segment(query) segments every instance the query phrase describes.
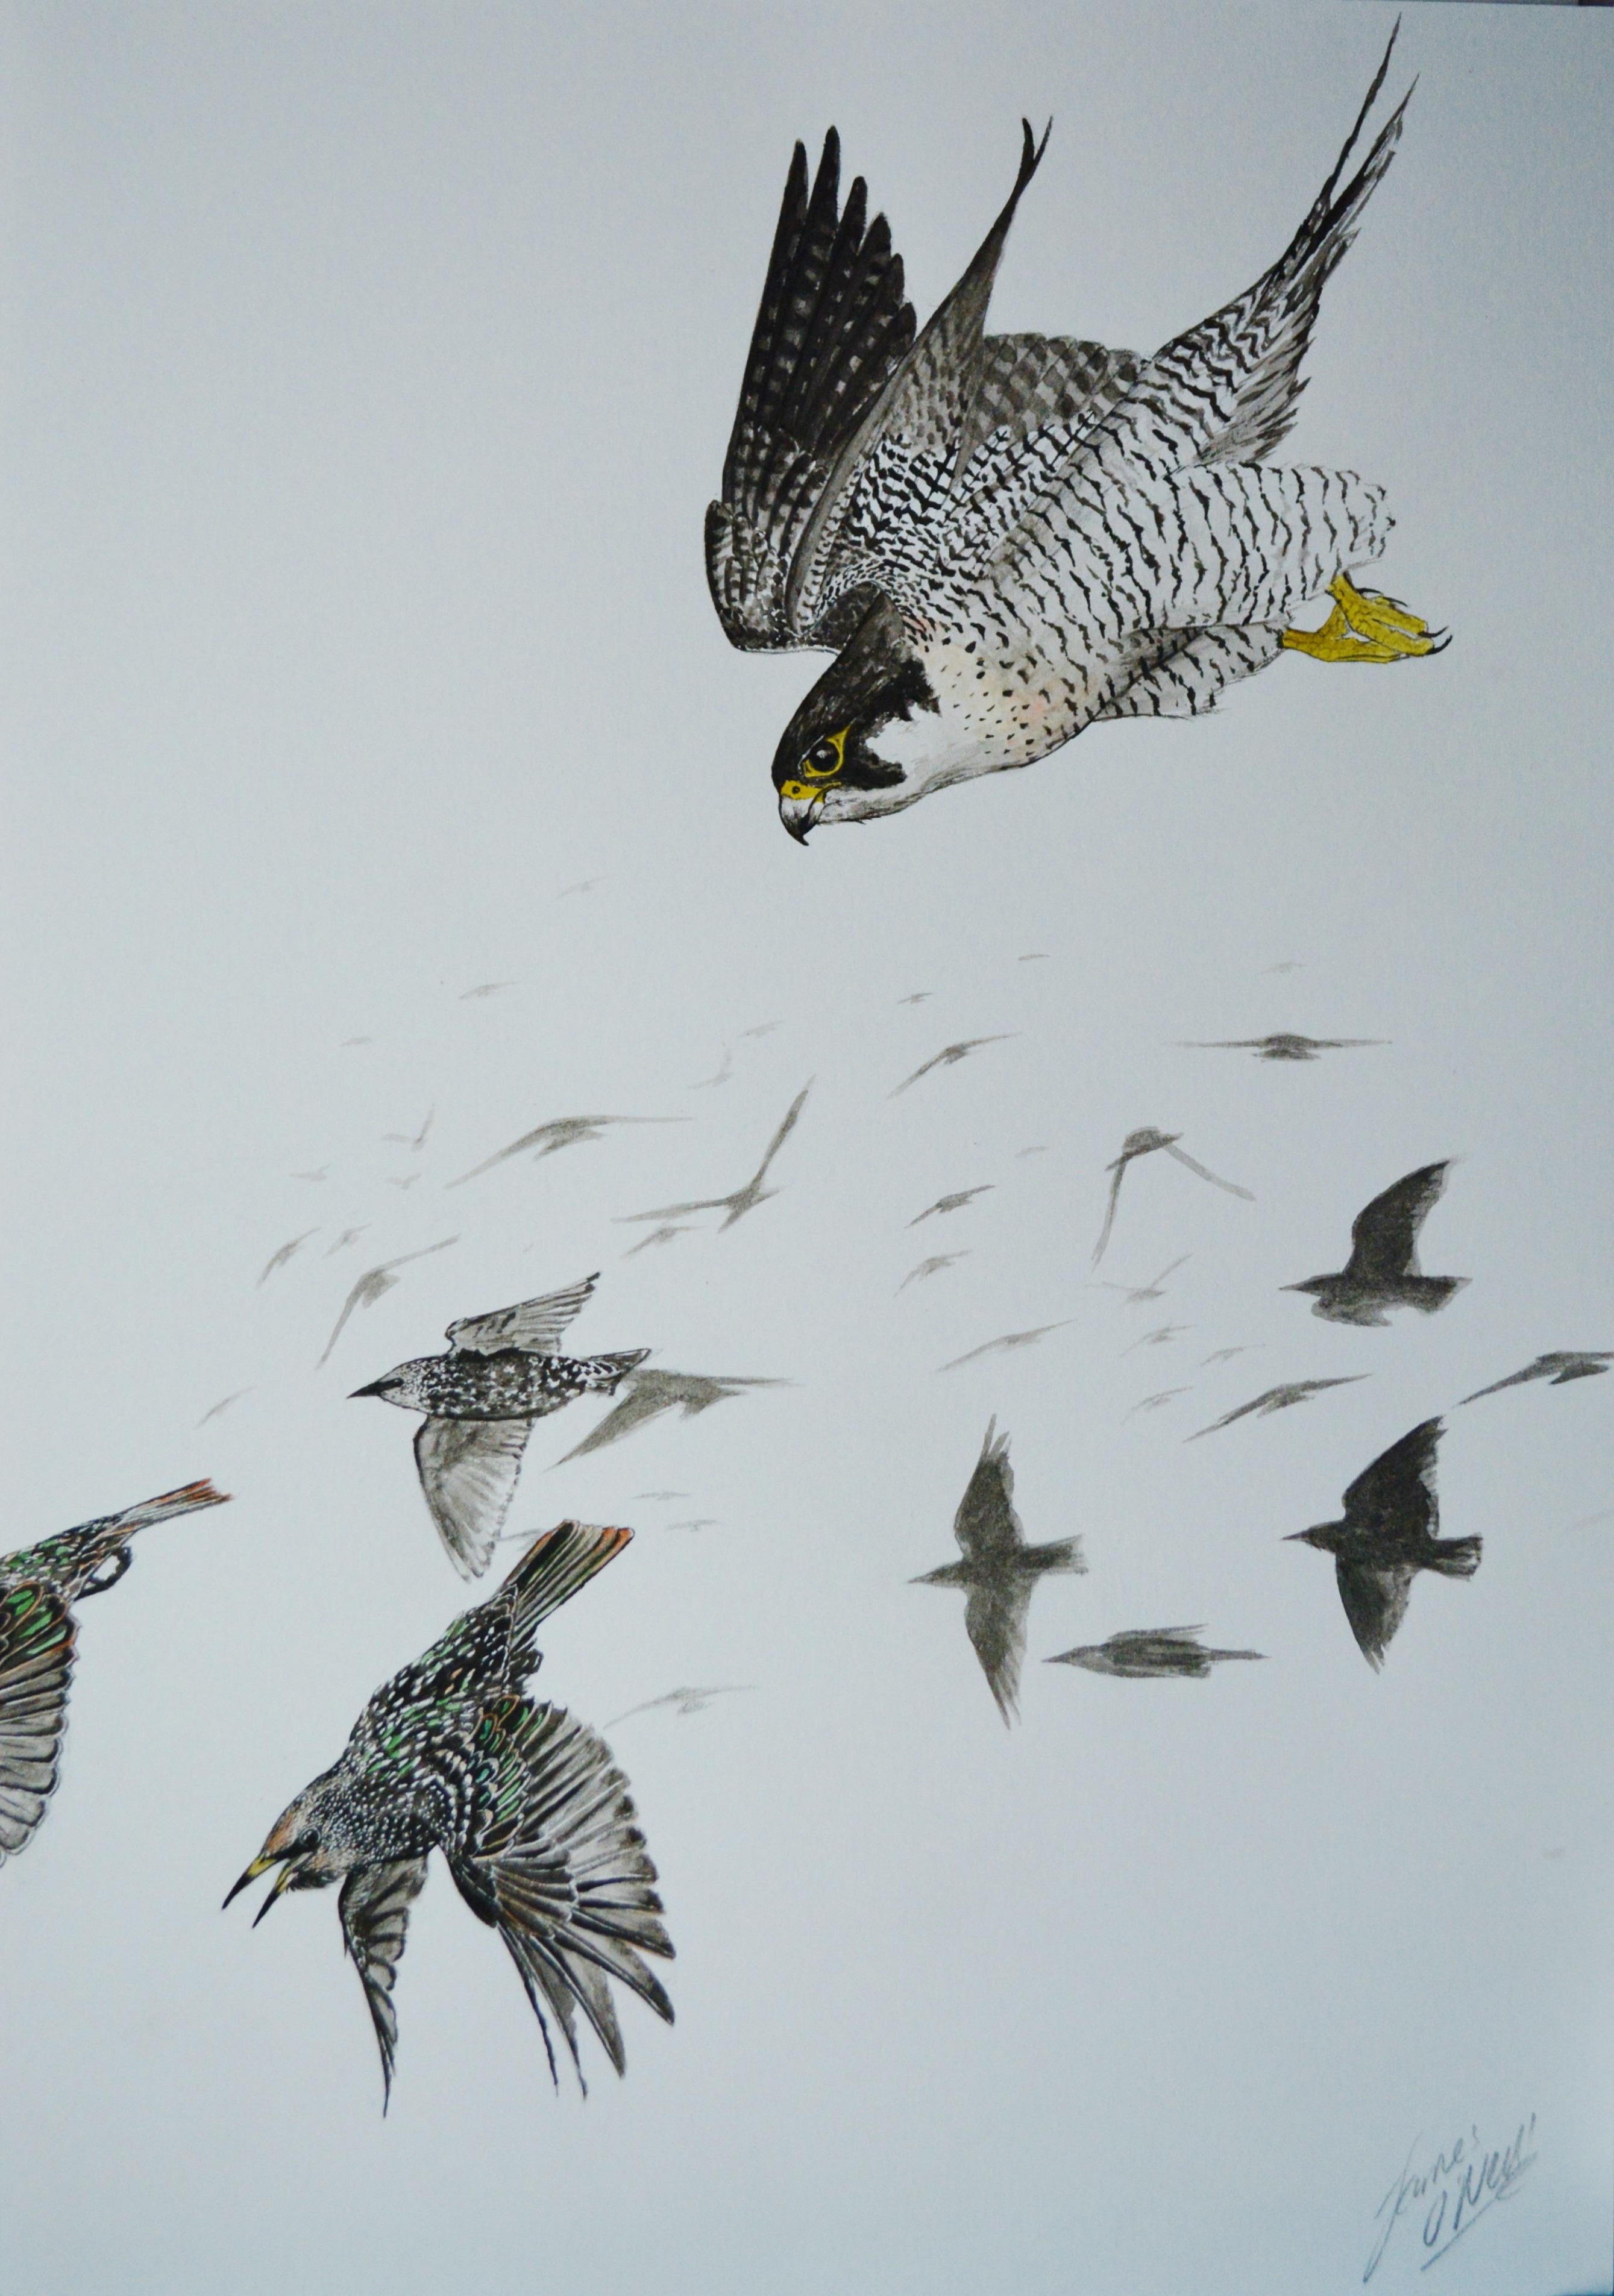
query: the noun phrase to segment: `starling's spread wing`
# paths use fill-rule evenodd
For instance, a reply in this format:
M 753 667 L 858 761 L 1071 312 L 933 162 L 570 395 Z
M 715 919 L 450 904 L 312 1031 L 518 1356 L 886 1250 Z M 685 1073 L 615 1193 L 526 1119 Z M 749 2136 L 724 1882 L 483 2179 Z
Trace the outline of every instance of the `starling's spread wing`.
M 384 2069 L 384 2112 L 389 2095 L 397 2036 L 397 2022 L 392 1997 L 397 1966 L 406 1944 L 409 1908 L 425 1884 L 428 1860 L 423 1857 L 355 1870 L 344 1881 L 338 1901 L 346 1947 L 361 1976 Z
M 75 1625 L 66 1603 L 51 1589 L 37 1583 L 22 1583 L 0 1595 L 0 1863 L 26 1846 L 43 1817 L 47 1802 L 56 1787 L 76 1639 Z
M 995 1421 L 989 1423 L 981 1453 L 955 1514 L 954 1530 L 961 1549 L 971 1562 L 1008 1558 L 1023 1546 L 1023 1529 L 1012 1505 L 1013 1473 L 1008 1455 L 1008 1436 L 995 1437 Z
M 723 475 L 722 496 L 707 514 L 706 554 L 711 594 L 729 641 L 740 648 L 784 648 L 824 641 L 804 634 L 787 612 L 786 593 L 794 558 L 814 510 L 867 414 L 914 339 L 914 315 L 905 299 L 903 267 L 883 215 L 866 225 L 866 187 L 857 177 L 839 213 L 840 146 L 832 127 L 809 195 L 805 149 L 798 144 L 790 170 Z
M 563 1291 L 479 1316 L 459 1319 L 448 1327 L 446 1335 L 454 1349 L 489 1354 L 512 1349 L 535 1354 L 553 1354 L 561 1337 L 594 1290 L 598 1279 L 597 1273 Z
M 1017 1718 L 1019 1685 L 1026 1641 L 1026 1626 L 1034 1579 L 1006 1570 L 986 1583 L 971 1584 L 966 1601 L 965 1629 L 1006 1726 Z
M 1435 1480 L 1436 1457 L 1443 1422 L 1437 1416 L 1419 1424 L 1375 1459 L 1347 1488 L 1342 1497 L 1346 1521 L 1354 1528 L 1393 1529 L 1420 1538 L 1430 1537 L 1438 1527 L 1438 1513 Z
M 1443 1161 L 1422 1168 L 1405 1177 L 1369 1202 L 1353 1222 L 1351 1251 L 1344 1275 L 1353 1282 L 1371 1284 L 1389 1282 L 1417 1272 L 1416 1239 L 1425 1218 L 1444 1190 L 1448 1165 Z
M 486 1570 L 512 1502 L 531 1423 L 526 1420 L 469 1421 L 427 1417 L 417 1431 L 414 1447 L 424 1496 L 451 1559 L 463 1578 L 476 1578 Z
M 1375 1670 L 1382 1666 L 1386 1647 L 1405 1618 L 1415 1570 L 1411 1565 L 1380 1568 L 1336 1557 L 1337 1583 L 1345 1612 L 1359 1647 Z
M 674 2013 L 665 1991 L 642 1959 L 645 1953 L 671 1958 L 656 1878 L 626 1781 L 601 1737 L 562 1710 L 509 1697 L 487 1707 L 475 1739 L 479 1792 L 466 1836 L 449 1857 L 455 1882 L 479 1917 L 497 1928 L 520 1973 L 555 2070 L 545 2008 L 554 2013 L 580 2077 L 574 2012 L 579 2005 L 619 2072 L 624 2069 L 624 2051 L 608 1980 L 623 1982 L 670 2023 Z

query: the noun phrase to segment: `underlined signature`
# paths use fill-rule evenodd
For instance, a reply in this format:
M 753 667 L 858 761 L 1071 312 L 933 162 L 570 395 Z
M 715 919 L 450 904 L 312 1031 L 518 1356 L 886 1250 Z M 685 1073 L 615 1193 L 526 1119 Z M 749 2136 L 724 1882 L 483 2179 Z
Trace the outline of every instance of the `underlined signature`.
M 1374 2215 L 1381 2229 L 1363 2273 L 1364 2284 L 1371 2280 L 1384 2258 L 1398 2225 L 1419 2228 L 1424 2254 L 1419 2268 L 1426 2270 L 1440 2260 L 1456 2242 L 1496 2205 L 1514 2194 L 1538 2155 L 1532 2147 L 1537 2120 L 1532 2112 L 1506 2145 L 1488 2146 L 1481 2141 L 1477 2125 L 1421 2167 L 1416 2166 L 1422 2140 L 1414 2138 L 1402 2171 L 1392 2183 Z

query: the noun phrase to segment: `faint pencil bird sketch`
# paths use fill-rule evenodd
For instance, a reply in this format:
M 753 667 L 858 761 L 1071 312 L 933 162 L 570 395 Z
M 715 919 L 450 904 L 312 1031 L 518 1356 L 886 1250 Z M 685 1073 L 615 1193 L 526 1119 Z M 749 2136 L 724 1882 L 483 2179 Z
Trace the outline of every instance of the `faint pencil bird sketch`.
M 417 1183 L 421 1177 L 418 1172 L 403 1177 L 389 1177 L 388 1183 L 401 1191 L 406 1190 Z
M 954 1065 L 986 1046 L 1009 1039 L 1020 1032 L 1015 1031 L 962 1041 L 947 1046 L 917 1069 L 895 1087 L 888 1096 L 896 1097 L 938 1067 Z
M 1192 1390 L 1186 1387 L 1180 1387 L 1154 1393 L 1141 1399 L 1124 1415 L 1127 1419 L 1140 1412 L 1160 1408 L 1176 1398 Z
M 1325 283 L 1343 257 L 1400 138 L 1406 98 L 1391 111 L 1348 181 L 1344 178 L 1389 68 L 1388 49 L 1337 163 L 1284 254 L 1245 292 L 1148 358 L 1070 339 L 984 333 L 992 286 L 1017 206 L 1044 158 L 1028 122 L 1011 195 L 961 279 L 919 336 L 884 217 L 867 224 L 866 186 L 858 177 L 840 209 L 840 141 L 832 128 L 810 190 L 805 149 L 795 148 L 717 501 L 706 516 L 708 583 L 726 636 L 741 650 L 838 650 L 783 731 L 771 768 L 781 824 L 800 842 L 818 825 L 886 816 L 966 779 L 1033 763 L 1101 720 L 1200 715 L 1289 648 L 1323 661 L 1386 662 L 1436 652 L 1444 636 L 1389 597 L 1356 588 L 1348 571 L 1385 551 L 1392 525 L 1383 488 L 1345 471 L 1269 465 L 1298 412 L 1302 365 Z M 1320 631 L 1295 627 L 1296 614 L 1325 594 L 1334 609 Z
M 710 1088 L 723 1085 L 731 1080 L 733 1073 L 733 1062 L 732 1050 L 725 1048 L 717 1071 L 711 1077 L 697 1081 L 690 1089 Z
M 1280 962 L 1264 969 L 1267 974 L 1286 974 L 1304 968 L 1302 961 L 1292 960 Z
M 256 1288 L 261 1288 L 270 1275 L 289 1262 L 307 1242 L 320 1231 L 316 1228 L 303 1233 L 282 1246 L 272 1256 L 258 1279 Z
M 1250 1650 L 1204 1648 L 1198 1642 L 1204 1627 L 1176 1627 L 1151 1629 L 1125 1630 L 1113 1634 L 1101 1644 L 1073 1648 L 1045 1662 L 1074 1665 L 1095 1673 L 1131 1679 L 1207 1678 L 1217 1663 L 1233 1660 L 1261 1660 L 1266 1654 Z
M 199 1429 L 221 1414 L 239 1400 L 255 1390 L 251 1386 L 227 1395 L 207 1410 L 194 1425 Z
M 635 1496 L 636 1500 L 667 1502 L 685 1499 L 691 1495 L 682 1490 L 663 1489 L 643 1492 Z
M 634 1256 L 646 1249 L 668 1243 L 681 1234 L 697 1232 L 692 1224 L 664 1225 L 654 1229 L 620 1255 L 625 1258 Z
M 668 1411 L 679 1409 L 686 1419 L 751 1390 L 791 1385 L 788 1380 L 763 1377 L 712 1377 L 658 1369 L 633 1372 L 625 1383 L 627 1391 L 588 1436 L 555 1463 L 557 1466 L 616 1442 Z
M 589 1144 L 603 1137 L 607 1128 L 623 1125 L 685 1123 L 689 1119 L 677 1117 L 650 1119 L 615 1115 L 597 1115 L 553 1119 L 533 1129 L 446 1185 L 459 1186 L 518 1155 L 530 1154 L 536 1161 L 574 1145 Z
M 702 1711 L 718 1696 L 752 1690 L 754 1685 L 721 1685 L 701 1687 L 679 1688 L 643 1702 L 607 1721 L 603 1726 L 609 1729 L 617 1727 L 624 1721 L 643 1713 L 671 1707 L 678 1717 L 687 1717 Z
M 1270 1062 L 1312 1062 L 1324 1050 L 1384 1046 L 1389 1040 L 1334 1039 L 1315 1039 L 1302 1035 L 1279 1032 L 1256 1040 L 1183 1040 L 1182 1048 L 1204 1049 L 1241 1049 L 1252 1051 L 1258 1059 Z
M 416 1133 L 408 1135 L 391 1133 L 383 1136 L 384 1142 L 406 1145 L 418 1152 L 422 1150 L 435 1118 L 436 1111 L 433 1107 Z
M 1049 952 L 1030 952 L 1020 955 L 1018 960 L 1021 964 L 1038 961 L 1047 961 Z
M 1226 1347 L 1214 1351 L 1202 1359 L 1197 1367 L 1205 1367 L 1230 1360 L 1245 1352 L 1250 1351 L 1248 1344 Z
M 1614 1519 L 1614 1508 L 1602 1510 L 1577 1520 L 1569 1527 L 1573 1529 L 1594 1527 Z
M 447 1350 L 406 1362 L 354 1392 L 354 1399 L 371 1396 L 424 1414 L 414 1442 L 422 1489 L 449 1558 L 463 1578 L 485 1572 L 507 1515 L 533 1424 L 586 1392 L 610 1395 L 651 1352 L 646 1348 L 572 1359 L 559 1353 L 560 1340 L 595 1288 L 597 1274 L 554 1293 L 455 1322 L 447 1328 Z
M 668 1530 L 673 1532 L 681 1531 L 698 1532 L 707 1528 L 720 1527 L 717 1518 L 698 1518 L 676 1522 L 668 1526 Z
M 763 1186 L 769 1168 L 798 1121 L 812 1085 L 812 1079 L 799 1094 L 774 1134 L 754 1176 L 729 1195 L 669 1205 L 622 1218 L 618 1224 L 670 1221 L 709 1210 L 722 1210 L 726 1214 L 717 1232 L 724 1232 L 762 1203 L 781 1192 Z
M 1356 1374 L 1323 1379 L 1315 1379 L 1274 1386 L 1184 1439 L 1189 1441 L 1220 1430 L 1251 1414 L 1266 1415 L 1307 1402 L 1315 1394 L 1341 1384 L 1354 1383 L 1370 1375 Z
M 1315 1297 L 1313 1314 L 1327 1320 L 1363 1326 L 1386 1324 L 1388 1308 L 1411 1306 L 1428 1315 L 1439 1311 L 1470 1279 L 1425 1276 L 1419 1270 L 1416 1249 L 1418 1235 L 1431 1208 L 1444 1192 L 1450 1160 L 1412 1171 L 1370 1201 L 1352 1223 L 1350 1256 L 1342 1270 L 1279 1288 Z
M 327 1178 L 332 1167 L 328 1165 L 314 1169 L 302 1170 L 292 1173 L 291 1177 L 307 1182 L 318 1183 L 324 1181 Z
M 631 1531 L 567 1522 L 538 1537 L 492 1598 L 463 1614 L 420 1659 L 403 1669 L 369 1700 L 337 1762 L 303 1790 L 283 1814 L 224 1903 L 274 1866 L 280 1868 L 253 1924 L 284 1894 L 341 1884 L 338 1907 L 345 1948 L 362 1980 L 381 2055 L 387 2109 L 398 2036 L 393 1993 L 412 1906 L 425 1883 L 430 1851 L 441 1850 L 457 1889 L 479 1920 L 496 1930 L 520 1974 L 558 2087 L 556 2061 L 545 2011 L 555 2019 L 585 2090 L 575 2014 L 580 2009 L 619 2074 L 626 2062 L 610 1980 L 627 1987 L 670 2024 L 673 2006 L 643 1956 L 672 1956 L 656 1879 L 627 1782 L 601 1736 L 561 1707 L 528 1702 L 522 1690 L 540 1662 L 536 1628 L 627 1545 Z
M 346 1228 L 324 1256 L 329 1257 L 354 1243 L 361 1235 L 368 1231 L 368 1223 L 362 1226 Z
M 346 1049 L 371 1046 L 373 1042 L 373 1038 L 367 1036 L 358 1036 L 341 1040 L 340 1048 Z
M 562 898 L 589 891 L 606 880 L 602 876 L 596 876 L 577 882 L 561 890 L 556 898 Z
M 741 1033 L 743 1037 L 750 1038 L 759 1037 L 776 1030 L 782 1023 L 777 1020 L 744 1029 Z
M 1556 1384 L 1603 1374 L 1614 1361 L 1614 1351 L 1556 1351 L 1541 1354 L 1529 1365 L 1460 1399 L 1462 1405 L 1521 1384 L 1545 1380 Z
M 1381 1668 L 1387 1646 L 1403 1620 L 1416 1574 L 1424 1570 L 1469 1579 L 1479 1568 L 1483 1543 L 1478 1535 L 1446 1541 L 1436 1538 L 1439 1517 L 1434 1472 L 1442 1421 L 1438 1417 L 1423 1422 L 1376 1458 L 1344 1491 L 1342 1519 L 1290 1535 L 1291 1538 L 1333 1555 L 1340 1600 L 1357 1644 L 1373 1669 Z
M 988 1426 L 982 1451 L 954 1517 L 954 1530 L 963 1558 L 911 1580 L 911 1584 L 963 1588 L 966 1592 L 965 1629 L 1006 1726 L 1017 1718 L 1019 1688 L 1029 1606 L 1037 1580 L 1047 1573 L 1083 1573 L 1086 1569 L 1078 1537 L 1040 1546 L 1028 1546 L 1012 1502 L 1013 1480 L 1007 1435 L 997 1437 L 995 1419 Z
M 1092 1256 L 1092 1264 L 1098 1264 L 1107 1246 L 1112 1230 L 1122 1180 L 1129 1165 L 1142 1156 L 1162 1150 L 1200 1177 L 1226 1193 L 1253 1202 L 1252 1192 L 1216 1175 L 1179 1147 L 1181 1134 L 1167 1135 L 1153 1128 L 1141 1128 L 1127 1134 L 1118 1157 L 1104 1168 L 1113 1175 L 1102 1229 Z
M 399 1282 L 396 1270 L 459 1242 L 457 1235 L 381 1264 L 362 1275 L 350 1289 L 324 1350 L 315 1367 L 319 1368 L 328 1360 L 354 1311 L 373 1305 Z
M 1072 1319 L 1064 1319 L 1048 1325 L 1001 1335 L 938 1367 L 940 1372 L 949 1371 L 991 1354 L 1011 1352 L 1034 1344 L 1049 1332 L 1067 1326 Z
M 909 1228 L 934 1216 L 949 1214 L 966 1206 L 985 1193 L 992 1192 L 995 1184 L 982 1184 L 973 1187 L 944 1195 L 906 1224 Z
M 906 1275 L 897 1288 L 897 1296 L 915 1282 L 925 1280 L 959 1262 L 963 1258 L 970 1255 L 967 1250 L 959 1252 L 930 1256 L 921 1262 Z
M 1172 1342 L 1184 1332 L 1196 1327 L 1167 1324 L 1140 1336 L 1121 1351 L 1123 1356 L 1144 1346 L 1158 1346 Z
M 1040 1144 L 1023 1148 L 1016 1152 L 1018 1160 L 1048 1152 L 1047 1144 Z
M 460 993 L 459 1002 L 487 997 L 515 985 L 514 980 L 496 980 L 478 984 Z
M 203 1479 L 111 1515 L 95 1519 L 0 1559 L 0 1865 L 26 1848 L 42 1822 L 48 1802 L 57 1789 L 78 1638 L 74 1605 L 116 1585 L 133 1562 L 129 1542 L 138 1532 L 159 1521 L 225 1502 L 228 1497 Z
M 910 994 L 897 1000 L 900 1005 L 916 1005 L 925 1001 L 931 1001 L 936 992 L 922 991 Z
M 1122 1292 L 1127 1306 L 1153 1302 L 1166 1296 L 1164 1290 L 1165 1279 L 1185 1263 L 1192 1254 L 1184 1254 L 1163 1268 L 1157 1276 L 1142 1286 L 1131 1287 L 1106 1279 L 1095 1279 L 1091 1288 L 1110 1288 Z

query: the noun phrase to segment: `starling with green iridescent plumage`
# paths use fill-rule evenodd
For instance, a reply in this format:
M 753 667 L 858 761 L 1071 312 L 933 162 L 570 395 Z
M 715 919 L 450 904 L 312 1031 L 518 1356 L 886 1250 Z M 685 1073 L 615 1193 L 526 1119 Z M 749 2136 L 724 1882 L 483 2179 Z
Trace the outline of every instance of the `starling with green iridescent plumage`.
M 557 1706 L 530 1703 L 520 1693 L 541 1660 L 533 1637 L 537 1626 L 623 1549 L 632 1531 L 569 1522 L 538 1537 L 495 1595 L 458 1618 L 434 1646 L 377 1692 L 358 1719 L 341 1758 L 290 1804 L 225 1902 L 272 1866 L 281 1869 L 257 1919 L 283 1893 L 342 1883 L 338 1906 L 346 1946 L 365 1986 L 389 2097 L 397 2030 L 392 1996 L 411 1905 L 425 1883 L 430 1851 L 440 1849 L 461 1894 L 481 1921 L 496 1929 L 518 1967 L 556 2073 L 545 2010 L 557 2021 L 581 2080 L 576 2013 L 580 2008 L 619 2074 L 626 2061 L 609 1980 L 619 1980 L 670 2023 L 672 2005 L 642 1956 L 672 1956 L 651 1861 L 627 1783 L 598 1734 Z

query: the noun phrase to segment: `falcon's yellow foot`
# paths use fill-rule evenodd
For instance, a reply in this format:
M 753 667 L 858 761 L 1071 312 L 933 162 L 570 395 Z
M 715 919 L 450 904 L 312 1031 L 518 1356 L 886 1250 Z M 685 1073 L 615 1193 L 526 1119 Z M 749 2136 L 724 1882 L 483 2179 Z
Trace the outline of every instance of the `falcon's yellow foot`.
M 1424 620 L 1383 593 L 1360 591 L 1341 573 L 1329 586 L 1336 603 L 1326 623 L 1315 632 L 1291 627 L 1282 632 L 1282 645 L 1324 662 L 1389 662 L 1440 652 L 1451 642 L 1446 631 L 1431 631 Z

